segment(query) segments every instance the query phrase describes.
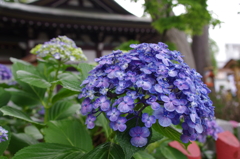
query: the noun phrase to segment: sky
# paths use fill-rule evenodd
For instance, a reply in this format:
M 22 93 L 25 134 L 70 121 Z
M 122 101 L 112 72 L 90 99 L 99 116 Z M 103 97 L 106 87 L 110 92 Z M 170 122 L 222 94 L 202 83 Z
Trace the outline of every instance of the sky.
M 213 12 L 213 16 L 223 22 L 220 27 L 218 26 L 213 29 L 213 27 L 209 28 L 209 37 L 214 40 L 217 44 L 219 48 L 219 52 L 217 54 L 216 58 L 219 63 L 220 66 L 224 64 L 226 61 L 225 44 L 229 44 L 231 43 L 236 44 L 240 44 L 240 14 L 237 13 L 240 12 L 240 0 L 208 0 L 208 10 L 212 12 Z M 114 0 L 117 2 L 127 10 L 135 15 L 139 17 L 141 17 L 143 13 L 143 9 L 142 5 L 144 2 L 144 0 L 139 0 L 139 2 L 138 3 L 130 2 L 130 0 Z M 173 11 L 178 14 L 184 12 L 184 7 L 180 7 Z

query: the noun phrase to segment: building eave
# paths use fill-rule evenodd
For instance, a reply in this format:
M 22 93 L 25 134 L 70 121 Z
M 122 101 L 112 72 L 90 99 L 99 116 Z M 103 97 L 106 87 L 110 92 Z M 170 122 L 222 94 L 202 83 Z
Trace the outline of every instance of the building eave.
M 134 23 L 132 22 L 141 23 L 151 23 L 151 19 L 149 18 L 143 18 L 137 17 L 133 15 L 110 14 L 102 13 L 92 13 L 80 11 L 64 9 L 62 9 L 47 7 L 38 6 L 22 4 L 20 3 L 13 3 L 4 2 L 0 3 L 0 12 L 2 13 L 5 11 L 10 10 L 15 12 L 18 11 L 27 13 L 32 14 L 40 14 L 54 16 L 69 17 L 82 18 L 94 20 L 116 21 L 121 22 L 127 22 Z

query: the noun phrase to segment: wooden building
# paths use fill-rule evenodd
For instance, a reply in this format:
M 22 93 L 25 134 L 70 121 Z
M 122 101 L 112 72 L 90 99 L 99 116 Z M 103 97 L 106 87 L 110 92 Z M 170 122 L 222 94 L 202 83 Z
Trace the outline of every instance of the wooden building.
M 151 27 L 151 19 L 147 18 L 140 18 L 133 15 L 120 6 L 120 5 L 113 0 L 39 0 L 28 4 L 16 3 L 9 3 L 0 0 L 0 63 L 10 64 L 9 57 L 23 58 L 29 55 L 29 50 L 37 44 L 42 43 L 60 35 L 65 35 L 74 40 L 78 46 L 82 48 L 89 61 L 93 61 L 97 57 L 110 53 L 115 47 L 128 40 L 137 40 L 141 42 L 156 43 L 160 38 L 156 30 Z

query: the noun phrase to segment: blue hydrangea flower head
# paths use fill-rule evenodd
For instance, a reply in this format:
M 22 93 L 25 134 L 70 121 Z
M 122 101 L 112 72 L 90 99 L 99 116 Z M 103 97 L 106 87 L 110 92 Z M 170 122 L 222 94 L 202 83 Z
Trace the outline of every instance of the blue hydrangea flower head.
M 136 147 L 142 147 L 146 145 L 148 141 L 147 137 L 149 137 L 150 133 L 149 129 L 145 127 L 142 127 L 139 126 L 131 128 L 130 132 L 129 130 L 129 135 L 132 137 L 130 142 L 131 142 L 132 145 Z
M 96 119 L 96 117 L 90 114 L 89 116 L 88 114 L 88 116 L 85 123 L 86 124 L 88 129 L 91 129 L 95 127 L 95 123 L 94 122 Z
M 203 133 L 197 137 L 197 139 L 198 141 L 203 143 L 207 141 L 206 140 L 207 136 L 212 136 L 216 141 L 217 139 L 217 134 L 222 132 L 224 131 L 222 127 L 221 127 L 217 124 L 216 120 L 207 120 L 206 118 L 205 123 L 207 124 L 208 128 L 209 129 L 205 129 Z
M 6 66 L 2 64 L 0 64 L 0 80 L 10 80 L 12 77 L 12 73 L 10 69 L 11 68 L 9 68 Z
M 212 128 L 206 121 L 210 121 L 214 120 L 214 108 L 208 94 L 210 91 L 201 80 L 201 75 L 191 68 L 183 61 L 181 53 L 177 51 L 173 51 L 169 50 L 167 45 L 163 43 L 153 44 L 144 43 L 136 45 L 137 44 L 130 45 L 133 49 L 126 53 L 119 50 L 97 59 L 98 65 L 88 73 L 91 74 L 81 83 L 82 89 L 79 98 L 84 98 L 80 112 L 84 115 L 98 116 L 101 112 L 110 120 L 110 126 L 113 130 L 122 132 L 126 130 L 127 126 L 126 122 L 135 118 L 137 122 L 141 122 L 146 126 L 143 128 L 138 127 L 143 124 L 136 123 L 137 128 L 132 128 L 130 135 L 132 139 L 131 143 L 135 146 L 140 147 L 147 143 L 148 136 L 134 137 L 132 132 L 149 129 L 156 122 L 163 127 L 181 124 L 182 128 L 182 142 L 188 142 L 191 140 L 196 140 L 199 135 L 209 135 L 208 130 Z M 148 106 L 152 112 L 143 112 Z M 213 131 L 212 136 L 217 135 Z
M 44 43 L 45 44 L 40 44 L 33 48 L 30 52 L 33 54 L 35 54 L 42 58 L 53 58 L 57 60 L 68 61 L 74 61 L 87 60 L 86 56 L 83 54 L 82 49 L 76 46 L 75 42 L 66 36 L 59 36 L 56 38 L 54 38 L 49 41 Z
M 8 140 L 8 134 L 7 133 L 9 132 L 0 126 L 0 142 L 2 142 Z

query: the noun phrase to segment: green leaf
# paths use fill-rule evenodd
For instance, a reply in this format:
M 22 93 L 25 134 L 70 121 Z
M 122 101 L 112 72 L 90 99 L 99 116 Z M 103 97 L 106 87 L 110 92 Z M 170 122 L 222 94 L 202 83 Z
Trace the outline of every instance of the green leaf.
M 11 101 L 17 105 L 22 106 L 30 106 L 34 105 L 34 106 L 40 103 L 40 102 L 37 96 L 36 97 L 33 93 L 22 90 L 21 90 L 14 88 L 7 88 L 9 89 L 4 89 L 11 94 Z
M 0 111 L 4 112 L 3 113 L 3 115 L 7 115 L 13 117 L 24 120 L 31 123 L 40 125 L 44 125 L 44 124 L 33 121 L 30 117 L 23 112 L 17 109 L 13 108 L 9 106 L 5 106 L 1 108 L 0 107 Z
M 43 139 L 43 136 L 37 128 L 33 125 L 29 125 L 25 127 L 24 130 L 25 133 L 37 140 Z
M 52 85 L 44 79 L 39 76 L 36 75 L 28 72 L 26 71 L 20 70 L 16 72 L 17 74 L 18 79 L 21 80 L 21 81 L 37 87 L 44 88 L 48 88 Z
M 0 159 L 9 159 L 5 156 L 0 156 Z
M 163 127 L 158 124 L 158 123 L 154 123 L 152 127 L 154 128 L 154 130 L 166 137 L 172 140 L 175 140 L 181 143 L 185 146 L 186 149 L 187 147 L 190 143 L 183 143 L 180 139 L 180 137 L 182 134 L 176 130 L 171 127 Z
M 149 143 L 152 143 L 160 140 L 164 137 L 162 135 L 153 129 L 152 130 L 152 136 Z
M 76 120 L 63 120 L 61 121 L 50 121 L 47 125 L 48 127 L 44 129 L 44 134 L 45 134 L 44 138 L 46 142 L 51 143 L 56 143 L 73 146 L 77 147 L 83 149 L 81 150 L 90 151 L 92 148 L 92 141 L 90 136 L 88 132 L 85 127 L 81 123 Z
M 54 78 L 56 72 L 56 68 L 52 66 L 54 65 L 49 63 L 50 62 L 46 63 L 48 62 L 45 63 L 41 61 L 38 60 L 38 64 L 36 68 L 40 76 L 46 80 L 46 81 L 51 82 L 55 79 Z
M 81 79 L 82 81 L 86 79 L 89 75 L 89 73 L 88 72 L 92 70 L 94 66 L 87 63 L 79 63 L 78 68 L 80 71 L 81 69 Z
M 106 136 L 106 138 L 109 138 L 111 131 L 110 126 L 109 128 L 109 123 L 105 116 L 102 114 L 101 113 L 97 119 L 97 122 L 101 124 L 99 125 L 102 126 Z
M 38 141 L 32 137 L 27 134 L 23 133 L 15 134 L 17 133 L 12 133 L 12 137 L 8 148 L 12 154 L 13 154 L 20 150 L 21 149 L 30 145 L 33 145 L 38 143 Z
M 63 88 L 53 97 L 52 102 L 53 103 L 54 103 L 58 101 L 67 97 L 73 96 L 74 95 L 79 94 L 79 91 L 74 91 L 67 89 Z
M 106 143 L 102 144 L 97 147 L 83 156 L 81 159 L 123 159 L 124 155 L 123 151 L 119 145 L 112 143 Z
M 56 120 L 63 119 L 73 114 L 78 110 L 80 109 L 80 104 L 73 104 L 72 102 L 64 101 L 60 101 L 56 103 L 49 109 L 49 120 Z
M 36 67 L 31 64 L 24 61 L 13 58 L 10 58 L 10 59 L 13 63 L 12 67 L 12 71 L 14 78 L 18 83 L 21 86 L 22 90 L 30 94 L 31 96 L 28 97 L 30 97 L 30 101 L 28 101 L 26 96 L 28 96 L 29 95 L 20 94 L 21 97 L 18 97 L 19 94 L 14 93 L 14 97 L 12 97 L 13 102 L 17 105 L 24 106 L 35 105 L 39 103 L 40 100 L 40 102 L 42 102 L 46 91 L 46 89 L 41 88 L 38 86 L 36 87 L 32 85 L 27 84 L 28 81 L 23 81 L 23 82 L 18 78 L 17 71 L 25 71 L 35 76 L 39 76 L 40 78 L 40 75 L 36 68 Z M 33 97 L 39 101 L 34 101 L 32 100 L 32 96 Z
M 19 70 L 21 70 L 32 73 L 32 74 L 36 74 L 37 73 L 36 69 L 33 65 L 22 60 L 19 60 L 14 58 L 10 58 L 11 62 L 13 62 L 12 68 L 12 72 L 15 79 L 15 80 L 19 80 L 18 79 L 16 72 Z
M 169 146 L 162 146 L 161 145 L 160 150 L 166 159 L 188 159 L 185 155 L 176 149 Z
M 153 156 L 144 151 L 140 151 L 138 152 L 133 155 L 134 159 L 155 159 Z
M 136 126 L 136 118 L 134 118 L 127 122 L 127 129 L 123 132 L 119 132 L 118 130 L 117 135 L 117 140 L 119 143 L 119 144 L 122 148 L 125 154 L 125 159 L 131 159 L 132 155 L 138 151 L 143 150 L 146 148 L 149 143 L 146 146 L 142 147 L 136 147 L 134 146 L 130 143 L 131 137 L 129 134 L 130 129 Z M 143 126 L 143 123 L 139 121 L 138 122 L 139 126 Z M 150 135 L 148 138 L 148 141 L 150 141 L 152 135 Z M 151 128 L 150 130 L 151 133 L 152 134 Z
M 7 105 L 11 97 L 11 94 L 3 89 L 4 88 L 0 88 L 0 107 Z
M 58 76 L 59 80 L 62 84 L 63 87 L 70 90 L 74 91 L 79 92 L 81 88 L 80 89 L 80 84 L 81 84 L 80 80 L 78 76 L 72 73 L 65 73 L 61 74 Z
M 2 155 L 7 148 L 9 144 L 11 139 L 11 135 L 10 128 L 7 126 L 2 126 L 4 129 L 8 131 L 7 136 L 8 136 L 8 140 L 7 140 L 0 142 L 0 155 Z
M 17 152 L 12 159 L 80 159 L 84 152 L 81 149 L 74 147 L 58 144 L 48 143 L 39 143 L 41 144 L 32 145 L 25 148 Z

